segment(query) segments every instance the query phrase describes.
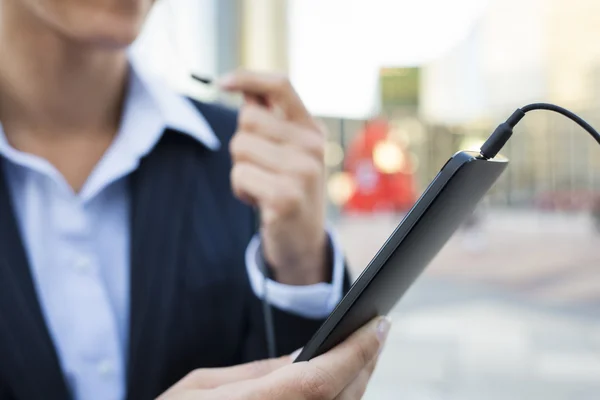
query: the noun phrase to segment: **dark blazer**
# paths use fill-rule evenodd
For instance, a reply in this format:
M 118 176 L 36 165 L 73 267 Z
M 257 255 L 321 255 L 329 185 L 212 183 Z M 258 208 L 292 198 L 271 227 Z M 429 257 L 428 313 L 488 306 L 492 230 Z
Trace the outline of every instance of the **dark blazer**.
M 236 128 L 237 118 L 235 112 L 218 106 L 195 103 L 223 144 L 219 151 L 210 151 L 187 135 L 167 131 L 153 151 L 145 157 L 130 178 L 132 199 L 131 239 L 131 294 L 127 376 L 128 400 L 153 399 L 195 368 L 227 366 L 267 357 L 261 303 L 253 293 L 246 273 L 244 257 L 246 247 L 255 231 L 255 216 L 252 209 L 234 198 L 230 186 L 231 161 L 227 145 Z M 45 324 L 5 182 L 0 172 L 0 400 L 66 399 L 70 396 L 51 337 Z M 277 349 L 280 354 L 289 353 L 304 345 L 323 321 L 306 319 L 274 308 Z

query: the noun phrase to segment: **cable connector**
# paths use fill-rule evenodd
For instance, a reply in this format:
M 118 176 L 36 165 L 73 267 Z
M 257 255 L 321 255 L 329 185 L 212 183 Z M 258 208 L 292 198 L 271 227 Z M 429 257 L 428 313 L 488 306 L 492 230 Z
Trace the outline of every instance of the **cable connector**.
M 504 123 L 500 124 L 482 146 L 479 153 L 486 159 L 493 159 L 503 147 L 512 135 L 513 129 L 516 125 L 526 114 L 521 109 L 517 109 Z
M 516 125 L 528 112 L 536 110 L 545 110 L 559 113 L 573 121 L 585 130 L 600 144 L 600 134 L 593 127 L 580 117 L 566 109 L 552 104 L 544 103 L 533 103 L 518 109 L 510 116 L 506 122 L 498 126 L 491 136 L 488 138 L 481 148 L 480 153 L 485 159 L 493 159 L 503 147 L 512 135 L 513 129 Z

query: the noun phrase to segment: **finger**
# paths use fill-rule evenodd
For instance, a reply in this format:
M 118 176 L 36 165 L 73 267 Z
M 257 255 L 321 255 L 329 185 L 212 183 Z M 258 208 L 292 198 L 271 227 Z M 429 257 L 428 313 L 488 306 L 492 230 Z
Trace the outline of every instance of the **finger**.
M 228 383 L 251 379 L 255 379 L 273 372 L 287 365 L 291 365 L 292 359 L 288 356 L 284 356 L 277 358 L 262 360 L 225 368 L 212 368 L 204 370 L 203 378 L 214 383 L 212 386 L 220 386 Z
M 290 214 L 297 209 L 303 197 L 302 189 L 295 184 L 291 177 L 269 171 L 254 164 L 247 162 L 239 162 L 234 165 L 231 174 L 231 181 L 234 194 L 241 199 L 249 197 L 253 202 L 258 204 L 261 209 L 261 217 L 266 224 L 281 216 Z
M 361 371 L 357 377 L 345 388 L 342 391 L 334 400 L 356 400 L 361 399 L 366 391 L 367 387 L 370 377 L 366 371 Z
M 308 129 L 280 119 L 273 115 L 268 111 L 261 107 L 250 105 L 244 107 L 239 114 L 238 130 L 257 134 L 277 143 L 289 143 L 313 155 L 320 160 L 324 159 L 325 137 L 324 130 L 320 129 Z
M 248 93 L 247 93 L 243 95 L 244 101 L 245 104 L 264 107 L 269 107 L 269 105 L 266 98 L 252 94 Z
M 218 399 L 213 395 L 213 390 L 204 390 L 188 389 L 181 391 L 175 391 L 169 390 L 159 396 L 156 400 L 199 400 L 197 399 L 206 400 L 214 400 Z
M 197 400 L 268 400 L 293 399 L 284 392 L 279 391 L 280 388 L 270 386 L 264 384 L 265 378 L 258 378 L 249 380 L 230 383 L 210 390 L 203 390 L 196 393 L 196 397 L 192 397 Z
M 219 83 L 222 89 L 230 91 L 238 91 L 248 94 L 256 95 L 265 97 L 269 103 L 279 105 L 282 109 L 288 119 L 308 124 L 314 126 L 312 118 L 294 89 L 287 77 L 283 75 L 269 74 L 240 70 L 228 75 L 221 79 Z
M 307 379 L 306 368 L 310 363 L 302 363 L 290 365 L 277 370 L 270 375 L 257 379 L 235 382 L 210 390 L 198 392 L 196 398 L 206 400 L 228 399 L 233 400 L 263 400 L 294 399 L 303 399 L 348 400 L 356 400 L 361 399 L 366 390 L 367 386 L 376 364 L 378 357 L 376 356 L 354 379 L 337 394 L 335 390 L 325 389 L 318 379 Z M 295 359 L 294 352 L 289 359 Z
M 336 398 L 336 400 L 352 400 L 361 399 L 366 391 L 367 387 L 377 363 L 379 357 L 376 357 L 366 368 L 362 370 L 359 374 Z
M 276 173 L 287 173 L 304 179 L 304 182 L 309 183 L 321 176 L 325 170 L 322 161 L 315 158 L 314 156 L 301 151 L 297 148 L 290 145 L 277 144 L 262 137 L 244 132 L 238 132 L 234 138 L 230 141 L 230 152 L 235 163 L 242 162 L 248 162 Z
M 308 362 L 297 363 L 274 372 L 261 380 L 266 387 L 273 387 L 277 385 L 285 389 L 288 398 L 298 398 L 335 399 L 359 374 L 363 370 L 376 358 L 389 330 L 389 320 L 385 318 L 378 318 L 356 332 L 343 343 L 330 351 Z
M 318 370 L 325 370 L 329 369 L 335 372 L 336 386 L 342 389 L 362 370 L 370 364 L 377 356 L 384 343 L 390 328 L 390 321 L 386 318 L 377 318 L 356 332 L 348 339 L 338 346 L 333 349 L 329 352 L 315 358 L 308 363 Z
M 161 398 L 166 398 L 176 392 L 214 388 L 234 382 L 262 377 L 282 367 L 290 364 L 293 360 L 288 356 L 277 358 L 258 361 L 231 367 L 199 369 L 192 371 L 167 391 Z
M 289 355 L 277 358 L 262 360 L 225 368 L 213 368 L 201 370 L 200 378 L 210 383 L 210 387 L 216 387 L 233 382 L 259 378 L 287 365 L 290 365 L 292 361 Z

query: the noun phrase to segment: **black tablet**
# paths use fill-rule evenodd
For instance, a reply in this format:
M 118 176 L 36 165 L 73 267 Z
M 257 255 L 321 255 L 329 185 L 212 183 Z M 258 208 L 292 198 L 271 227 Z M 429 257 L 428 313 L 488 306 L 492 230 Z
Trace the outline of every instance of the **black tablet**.
M 388 314 L 392 308 L 396 304 L 463 222 L 474 210 L 477 204 L 497 180 L 508 164 L 508 160 L 500 157 L 488 160 L 474 152 L 459 152 L 452 157 L 441 170 L 420 198 L 378 252 L 338 305 L 296 358 L 296 362 L 307 361 L 327 351 L 344 340 L 356 330 L 377 316 Z

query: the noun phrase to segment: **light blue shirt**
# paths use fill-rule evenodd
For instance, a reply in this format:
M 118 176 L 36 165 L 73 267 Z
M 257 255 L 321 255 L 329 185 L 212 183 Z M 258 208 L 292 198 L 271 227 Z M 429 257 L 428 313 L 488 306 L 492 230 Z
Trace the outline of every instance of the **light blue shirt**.
M 58 171 L 44 159 L 18 151 L 10 146 L 0 126 L 0 152 L 4 157 L 4 168 L 41 307 L 68 383 L 75 399 L 119 400 L 125 398 L 130 275 L 129 262 L 130 243 L 128 175 L 137 168 L 141 158 L 155 146 L 167 127 L 191 136 L 213 150 L 221 145 L 203 117 L 189 101 L 171 91 L 161 81 L 151 77 L 132 61 L 132 72 L 119 131 L 114 141 L 95 168 L 79 193 L 75 193 Z M 312 318 L 321 318 L 330 313 L 342 297 L 343 261 L 337 244 L 334 237 L 334 269 L 332 282 L 306 286 L 286 286 L 270 280 L 267 284 L 268 299 L 271 304 L 289 312 Z M 246 252 L 246 264 L 251 285 L 258 297 L 263 297 L 263 277 L 256 263 L 259 240 L 258 235 L 250 243 Z

